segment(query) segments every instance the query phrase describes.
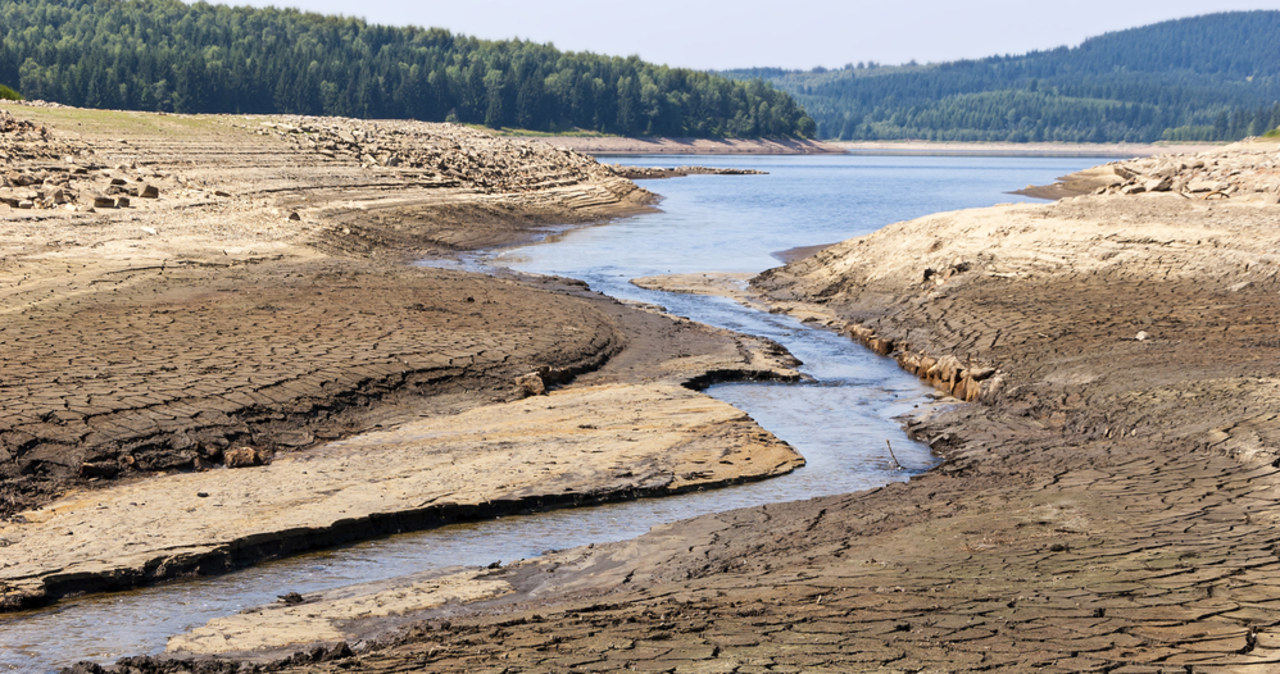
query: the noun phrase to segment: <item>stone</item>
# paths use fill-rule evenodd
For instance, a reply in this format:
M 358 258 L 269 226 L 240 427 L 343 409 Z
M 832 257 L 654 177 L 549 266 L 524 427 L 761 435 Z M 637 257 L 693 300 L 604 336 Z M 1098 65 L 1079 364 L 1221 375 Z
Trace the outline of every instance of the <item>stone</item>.
M 1144 185 L 1139 184 L 1126 185 L 1122 190 L 1122 193 L 1126 195 L 1133 195 L 1142 193 L 1147 191 Z
M 1170 176 L 1146 181 L 1143 186 L 1147 192 L 1166 192 L 1171 190 L 1174 182 Z
M 288 216 L 288 221 L 301 221 L 301 216 L 296 212 L 290 212 Z
M 227 468 L 237 468 L 259 466 L 270 463 L 270 458 L 261 450 L 255 447 L 247 446 L 227 450 L 224 454 L 224 462 Z
M 142 198 L 155 199 L 159 197 L 159 189 L 155 186 L 151 184 L 145 184 L 138 195 Z
M 95 197 L 94 196 L 93 207 L 98 208 L 116 208 L 116 199 L 105 195 L 100 195 Z
M 534 372 L 519 376 L 515 380 L 515 384 L 523 393 L 525 397 L 545 395 L 546 391 L 545 383 L 541 375 L 537 372 Z

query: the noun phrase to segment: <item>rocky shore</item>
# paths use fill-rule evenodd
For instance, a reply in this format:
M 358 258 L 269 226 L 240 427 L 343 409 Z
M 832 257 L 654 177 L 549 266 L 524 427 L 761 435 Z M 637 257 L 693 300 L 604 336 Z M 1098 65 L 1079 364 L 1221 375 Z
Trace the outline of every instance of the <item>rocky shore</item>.
M 1280 206 L 1268 186 L 1278 146 L 1247 144 L 1222 150 L 1203 163 L 1161 159 L 1133 173 L 1187 186 L 1187 192 L 1113 189 L 1043 205 L 1016 205 L 934 215 L 845 242 L 754 279 L 758 300 L 837 329 L 895 358 L 940 388 L 970 401 L 911 419 L 908 428 L 947 459 L 941 467 L 912 481 L 862 493 L 722 513 L 663 528 L 633 541 L 552 555 L 538 574 L 525 567 L 493 570 L 481 580 L 504 598 L 480 600 L 472 612 L 431 612 L 389 637 L 331 644 L 250 667 L 255 671 L 401 671 L 409 666 L 441 671 L 608 671 L 635 667 L 671 671 L 1267 671 L 1280 661 L 1280 623 L 1274 615 L 1280 572 L 1276 523 L 1280 518 L 1279 340 Z M 140 671 L 223 671 L 223 664 L 141 660 Z M 1194 193 L 1189 186 L 1206 175 L 1229 186 Z M 706 289 L 709 280 L 685 279 L 675 284 Z M 1171 176 L 1152 175 L 1163 166 L 1177 166 Z
M 599 221 L 647 208 L 653 196 L 583 154 L 533 141 L 508 140 L 454 125 L 280 116 L 186 116 L 8 104 L 0 107 L 0 220 L 0 511 L 0 611 L 39 605 L 73 593 L 121 589 L 174 577 L 218 572 L 346 540 L 523 510 L 657 495 L 768 476 L 799 466 L 800 457 L 740 413 L 688 389 L 715 377 L 794 378 L 791 358 L 774 345 L 621 304 L 562 279 L 489 276 L 407 264 L 412 260 L 534 239 L 549 225 Z M 513 454 L 506 437 L 534 438 Z

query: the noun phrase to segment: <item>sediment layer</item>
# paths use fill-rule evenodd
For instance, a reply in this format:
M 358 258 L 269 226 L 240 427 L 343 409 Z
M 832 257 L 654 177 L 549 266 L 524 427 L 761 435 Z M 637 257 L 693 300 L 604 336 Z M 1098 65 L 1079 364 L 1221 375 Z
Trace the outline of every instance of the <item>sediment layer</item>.
M 414 259 L 533 239 L 549 224 L 596 221 L 645 209 L 653 196 L 581 154 L 533 141 L 508 140 L 454 125 L 279 116 L 185 116 L 11 104 L 0 107 L 0 150 L 6 159 L 0 195 L 0 408 L 0 610 L 45 603 L 70 593 L 124 588 L 181 575 L 210 573 L 342 541 L 525 509 L 661 494 L 767 476 L 797 466 L 798 457 L 743 416 L 687 389 L 723 377 L 794 378 L 793 360 L 775 345 L 615 302 L 564 279 L 489 276 L 407 264 Z M 410 442 L 390 431 L 489 415 L 499 417 L 561 402 L 576 379 L 606 392 L 573 420 L 555 414 L 517 434 L 546 441 L 527 445 L 529 467 L 483 463 L 520 452 L 479 438 Z M 633 415 L 638 400 L 701 420 L 666 434 L 655 421 L 625 440 L 601 430 Z M 548 456 L 589 441 L 598 449 L 562 465 Z M 455 479 L 457 497 L 415 498 Z M 639 466 L 625 479 L 610 472 L 619 460 Z M 444 456 L 484 475 L 432 464 Z M 409 480 L 416 495 L 388 488 Z
M 657 669 L 892 671 L 1265 671 L 1280 660 L 1280 623 L 1273 615 L 1280 564 L 1277 554 L 1280 363 L 1280 268 L 1276 205 L 1265 199 L 1190 200 L 1168 192 L 1087 196 L 1047 205 L 1008 206 L 930 216 L 844 243 L 757 278 L 753 286 L 779 309 L 872 334 L 886 349 L 996 369 L 973 402 L 911 421 L 908 428 L 947 458 L 941 467 L 914 480 L 863 493 L 737 511 L 700 518 L 628 542 L 587 550 L 560 592 L 496 613 L 477 613 L 424 622 L 396 636 L 333 654 L 320 650 L 263 666 L 267 671 L 395 671 L 412 663 L 440 672 L 485 668 L 602 671 L 638 666 Z M 590 585 L 589 577 L 608 578 L 619 567 L 629 575 L 623 586 Z

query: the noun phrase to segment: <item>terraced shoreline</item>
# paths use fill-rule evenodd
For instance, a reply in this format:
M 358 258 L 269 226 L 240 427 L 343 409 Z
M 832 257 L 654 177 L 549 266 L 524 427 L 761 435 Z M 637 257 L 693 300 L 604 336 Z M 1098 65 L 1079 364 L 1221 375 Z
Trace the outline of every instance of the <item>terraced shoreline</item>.
M 1276 145 L 1249 144 L 1173 161 L 1124 164 L 1113 187 L 1051 204 L 1006 206 L 929 216 L 834 246 L 752 280 L 752 300 L 825 324 L 894 357 L 936 385 L 971 402 L 910 420 L 907 427 L 947 459 L 941 467 L 909 482 L 861 493 L 721 513 L 663 527 L 634 540 L 554 553 L 530 562 L 443 578 L 414 578 L 358 596 L 335 593 L 236 617 L 212 628 L 249 637 L 238 661 L 194 656 L 222 637 L 197 630 L 179 641 L 190 657 L 124 660 L 119 671 L 611 671 L 631 667 L 665 671 L 1266 671 L 1280 664 L 1280 621 L 1273 616 L 1280 584 L 1280 470 L 1279 372 L 1280 242 Z M 663 341 L 632 338 L 589 378 L 637 385 L 733 362 L 745 372 L 761 365 L 716 335 L 681 329 L 681 354 L 701 344 L 696 367 L 662 358 Z M 428 237 L 397 227 L 404 203 L 387 201 L 386 217 L 348 246 L 337 220 L 314 240 L 335 242 L 327 255 L 390 256 L 358 241 L 379 239 L 452 247 L 450 236 Z M 672 339 L 667 317 L 614 310 L 590 302 L 602 323 L 645 326 Z M 469 377 L 464 392 L 424 408 L 434 415 L 477 407 Z M 333 637 L 312 647 L 268 650 L 291 630 Z M 517 397 L 505 369 L 480 396 Z M 686 277 L 677 282 L 703 293 L 716 284 Z M 308 612 L 331 608 L 336 622 L 315 622 Z M 588 299 L 561 287 L 566 309 Z M 24 295 L 39 309 L 44 284 Z M 362 612 L 377 614 L 368 624 L 345 620 Z M 379 418 L 405 423 L 394 405 Z M 407 582 L 413 606 L 401 607 Z M 413 619 L 388 618 L 404 608 Z M 1206 192 L 1191 186 L 1212 179 Z
M 454 125 L 302 117 L 185 116 L 11 104 L 0 107 L 0 149 L 6 160 L 0 194 L 0 452 L 0 611 L 39 605 L 72 593 L 122 589 L 179 576 L 213 573 L 348 540 L 524 510 L 654 495 L 763 477 L 799 466 L 799 456 L 738 412 L 687 389 L 713 377 L 794 378 L 793 361 L 774 345 L 615 302 L 568 280 L 491 276 L 407 264 L 414 260 L 532 239 L 550 225 L 596 222 L 646 209 L 654 196 L 583 155 L 537 142 L 511 141 Z M 610 429 L 622 418 L 637 424 L 636 400 L 686 420 L 679 429 L 651 418 L 624 439 L 582 426 Z M 587 376 L 600 393 L 575 414 L 536 414 L 537 408 L 579 399 L 573 382 Z M 517 458 L 492 436 L 541 437 Z M 499 420 L 515 412 L 544 420 L 505 432 Z M 557 452 L 585 443 L 594 447 L 572 462 L 557 463 Z M 476 422 L 441 440 L 455 418 Z M 440 493 L 426 504 L 419 496 L 433 484 Z
M 757 300 L 843 331 L 909 363 L 940 387 L 964 393 L 973 402 L 909 421 L 909 429 L 947 458 L 943 466 L 910 482 L 861 493 L 730 512 L 691 520 L 628 542 L 557 554 L 533 566 L 492 571 L 483 582 L 505 582 L 518 592 L 484 611 L 439 613 L 380 640 L 321 648 L 252 666 L 258 671 L 430 670 L 608 671 L 632 667 L 666 671 L 1269 671 L 1280 659 L 1280 623 L 1274 616 L 1280 573 L 1277 392 L 1280 310 L 1275 145 L 1247 145 L 1185 162 L 1173 183 L 1211 165 L 1250 164 L 1212 197 L 1124 189 L 1042 205 L 1005 206 L 932 216 L 886 228 L 764 274 L 751 283 Z M 222 663 L 147 661 L 142 671 L 213 670 Z M 709 281 L 676 280 L 704 293 Z

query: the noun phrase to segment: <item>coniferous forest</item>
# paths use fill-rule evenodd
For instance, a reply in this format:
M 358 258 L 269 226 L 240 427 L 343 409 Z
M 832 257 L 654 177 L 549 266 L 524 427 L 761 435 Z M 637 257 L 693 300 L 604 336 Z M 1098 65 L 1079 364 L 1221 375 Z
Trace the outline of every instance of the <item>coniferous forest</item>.
M 75 106 L 180 112 L 291 113 L 449 121 L 546 131 L 586 130 L 636 136 L 755 137 L 810 136 L 815 126 L 790 96 L 758 79 L 732 79 L 713 74 L 650 64 L 637 59 L 562 52 L 552 46 L 517 40 L 489 41 L 451 34 L 443 29 L 397 28 L 297 11 L 183 3 L 177 0 L 7 0 L 0 4 L 0 80 L 30 99 L 45 99 Z
M 817 137 L 859 140 L 909 138 L 946 141 L 1080 141 L 1235 140 L 1280 126 L 1280 11 L 1225 12 L 1100 35 L 1072 48 L 936 64 L 891 66 L 863 63 L 832 70 L 793 71 L 754 69 L 725 73 L 744 79 L 764 77 L 795 96 L 817 122 Z

